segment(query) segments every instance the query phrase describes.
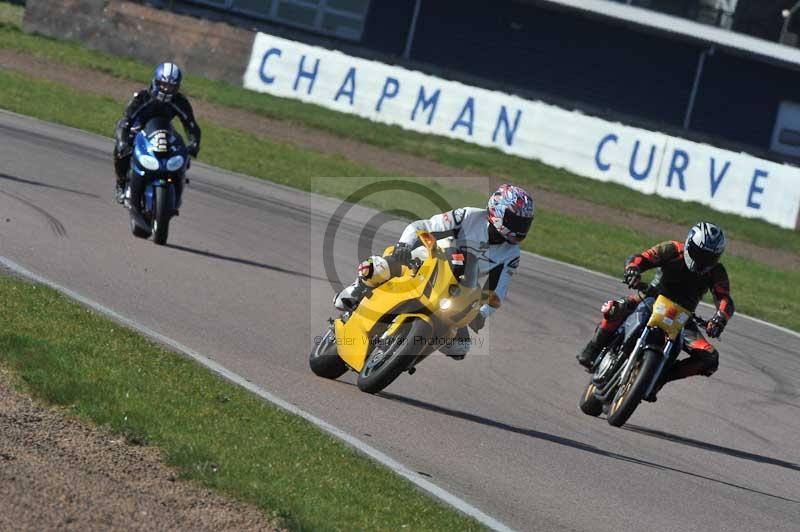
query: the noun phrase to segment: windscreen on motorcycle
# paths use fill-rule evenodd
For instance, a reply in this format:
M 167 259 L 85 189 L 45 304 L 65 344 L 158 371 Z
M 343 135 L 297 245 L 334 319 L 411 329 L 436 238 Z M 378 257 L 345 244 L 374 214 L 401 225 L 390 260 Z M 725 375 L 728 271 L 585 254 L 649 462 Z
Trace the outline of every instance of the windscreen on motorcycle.
M 481 252 L 481 244 L 475 242 L 464 240 L 455 240 L 453 246 L 445 249 L 445 254 L 452 270 L 454 275 L 460 280 L 461 284 L 468 288 L 474 288 L 478 286 L 479 270 L 479 261 L 478 257 Z
M 157 154 L 169 155 L 170 150 L 170 142 L 173 141 L 175 136 L 171 124 L 170 120 L 163 117 L 154 117 L 147 121 L 143 129 L 143 131 L 152 147 L 153 151 Z

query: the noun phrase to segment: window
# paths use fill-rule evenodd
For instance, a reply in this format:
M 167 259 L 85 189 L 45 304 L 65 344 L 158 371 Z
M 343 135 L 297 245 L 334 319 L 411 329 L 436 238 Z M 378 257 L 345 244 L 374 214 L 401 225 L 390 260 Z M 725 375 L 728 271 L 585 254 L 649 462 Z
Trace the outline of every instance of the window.
M 249 13 L 259 16 L 268 16 L 272 8 L 273 0 L 232 0 L 231 5 L 232 10 Z
M 206 5 L 254 18 L 277 21 L 289 25 L 351 40 L 359 40 L 362 34 L 370 0 L 187 0 L 194 3 Z
M 773 131 L 771 146 L 772 151 L 795 158 L 800 158 L 800 103 L 788 101 L 782 101 L 779 106 L 778 112 Z
M 706 24 L 730 29 L 733 24 L 737 5 L 740 0 L 612 0 L 620 3 L 640 7 L 672 15 L 697 21 Z

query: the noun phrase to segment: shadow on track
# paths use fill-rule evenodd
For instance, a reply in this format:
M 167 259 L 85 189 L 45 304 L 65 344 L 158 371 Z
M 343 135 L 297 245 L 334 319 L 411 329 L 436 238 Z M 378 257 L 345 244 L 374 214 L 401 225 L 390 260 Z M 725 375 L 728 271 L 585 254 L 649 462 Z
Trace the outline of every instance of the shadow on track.
M 327 279 L 315 276 L 309 274 L 272 265 L 241 258 L 224 255 L 208 251 L 204 251 L 179 245 L 169 243 L 165 246 L 173 249 L 184 252 L 206 257 L 249 266 L 300 277 L 328 282 Z
M 0 179 L 16 182 L 27 184 L 40 187 L 53 189 L 67 192 L 87 197 L 96 198 L 100 198 L 100 196 L 95 194 L 89 193 L 82 191 L 50 184 L 9 175 L 4 173 L 0 173 Z
M 695 473 L 606 450 L 578 441 L 548 433 L 516 426 L 469 413 L 382 391 L 379 395 L 384 398 L 418 408 L 494 428 L 561 445 L 600 456 L 664 471 L 667 471 L 705 480 L 753 493 L 793 503 L 800 505 L 800 501 L 765 492 Z
M 793 463 L 757 454 L 730 448 L 693 439 L 635 425 L 626 425 L 624 429 L 640 434 L 697 448 L 751 461 L 768 464 L 800 472 L 800 464 Z

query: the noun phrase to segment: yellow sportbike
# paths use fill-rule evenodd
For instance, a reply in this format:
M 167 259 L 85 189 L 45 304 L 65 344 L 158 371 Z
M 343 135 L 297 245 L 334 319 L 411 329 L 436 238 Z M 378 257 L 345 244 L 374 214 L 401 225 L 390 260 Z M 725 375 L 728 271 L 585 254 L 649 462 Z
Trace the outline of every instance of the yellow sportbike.
M 420 231 L 418 237 L 427 250 L 426 258 L 412 260 L 410 266 L 403 266 L 402 273 L 374 289 L 366 295 L 352 312 L 345 312 L 338 319 L 332 320 L 325 334 L 317 341 L 310 355 L 310 366 L 315 375 L 334 380 L 350 370 L 358 373 L 357 384 L 360 390 L 369 393 L 377 393 L 389 385 L 404 371 L 413 374 L 417 365 L 436 350 L 454 340 L 457 330 L 468 325 L 476 316 L 483 303 L 496 301 L 493 291 L 483 291 L 478 284 L 479 261 L 486 244 L 464 240 L 450 240 L 448 247 L 440 247 L 432 234 Z M 387 248 L 385 255 L 391 253 L 391 248 Z
M 597 356 L 593 364 L 591 380 L 584 389 L 578 405 L 585 414 L 595 417 L 605 412 L 609 425 L 619 427 L 625 424 L 642 400 L 654 392 L 661 378 L 676 360 L 683 347 L 685 327 L 691 320 L 704 328 L 707 322 L 663 295 L 649 295 L 645 293 L 642 302 L 617 330 L 608 346 Z

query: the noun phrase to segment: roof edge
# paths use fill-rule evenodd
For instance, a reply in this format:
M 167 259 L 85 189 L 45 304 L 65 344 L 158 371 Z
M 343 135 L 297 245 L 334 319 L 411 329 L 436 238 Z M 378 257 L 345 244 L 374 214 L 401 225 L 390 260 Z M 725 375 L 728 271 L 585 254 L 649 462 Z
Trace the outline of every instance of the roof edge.
M 639 7 L 606 0 L 537 0 L 542 4 L 565 7 L 628 23 L 651 28 L 679 36 L 720 46 L 726 48 L 760 56 L 771 60 L 789 64 L 800 69 L 800 49 L 791 47 L 751 36 Z

